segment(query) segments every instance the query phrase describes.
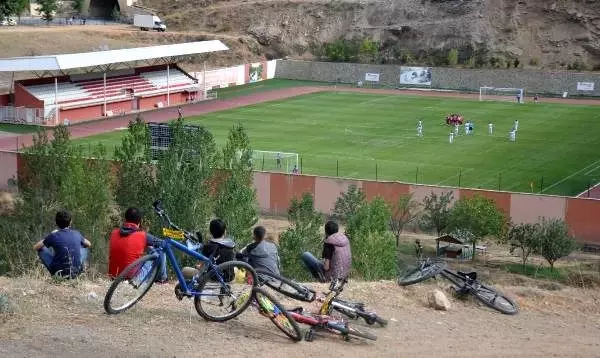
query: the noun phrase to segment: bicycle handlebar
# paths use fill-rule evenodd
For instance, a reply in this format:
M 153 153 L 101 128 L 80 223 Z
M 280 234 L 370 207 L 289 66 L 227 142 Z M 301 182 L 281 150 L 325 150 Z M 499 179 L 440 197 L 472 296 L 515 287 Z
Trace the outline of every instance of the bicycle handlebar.
M 181 228 L 174 223 L 173 223 L 163 207 L 161 200 L 156 200 L 152 205 L 156 214 L 167 223 L 169 227 L 184 233 L 184 237 L 188 240 L 190 240 L 194 243 L 198 245 L 201 240 L 201 235 L 198 234 L 196 235 L 192 233 Z

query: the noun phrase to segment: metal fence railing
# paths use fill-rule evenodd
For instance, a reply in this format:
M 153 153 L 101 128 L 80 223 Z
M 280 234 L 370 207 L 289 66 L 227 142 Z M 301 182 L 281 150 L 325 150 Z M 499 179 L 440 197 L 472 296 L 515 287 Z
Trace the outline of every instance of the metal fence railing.
M 43 108 L 31 108 L 8 106 L 0 106 L 0 123 L 13 123 L 18 124 L 41 125 L 46 125 L 47 121 L 45 117 L 45 113 Z

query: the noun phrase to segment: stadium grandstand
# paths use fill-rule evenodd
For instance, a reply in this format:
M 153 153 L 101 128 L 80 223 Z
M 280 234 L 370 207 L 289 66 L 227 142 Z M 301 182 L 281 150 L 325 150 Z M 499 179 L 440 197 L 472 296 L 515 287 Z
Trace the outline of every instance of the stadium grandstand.
M 0 58 L 0 72 L 31 72 L 36 78 L 13 81 L 11 94 L 0 95 L 0 122 L 6 122 L 52 126 L 62 123 L 71 123 L 197 101 L 211 99 L 207 86 L 177 65 L 178 59 L 199 54 L 228 50 L 227 46 L 220 41 L 215 40 L 146 47 L 70 54 L 9 58 Z

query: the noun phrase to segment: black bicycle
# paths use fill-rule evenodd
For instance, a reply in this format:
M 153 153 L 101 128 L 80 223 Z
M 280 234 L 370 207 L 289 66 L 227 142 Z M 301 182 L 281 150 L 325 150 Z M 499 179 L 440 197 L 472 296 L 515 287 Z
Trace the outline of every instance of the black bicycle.
M 290 298 L 305 302 L 312 302 L 316 300 L 323 302 L 325 294 L 318 296 L 315 291 L 301 284 L 267 270 L 257 269 L 256 271 L 260 285 L 264 285 Z M 339 312 L 352 319 L 356 320 L 360 318 L 364 319 L 367 324 L 372 325 L 377 323 L 384 328 L 387 324 L 387 320 L 383 319 L 373 312 L 366 310 L 364 303 L 348 301 L 340 299 L 336 296 L 331 302 L 331 308 Z M 341 293 L 341 287 L 338 293 Z
M 408 271 L 398 279 L 399 286 L 406 286 L 421 282 L 439 275 L 451 282 L 454 286 L 455 290 L 459 296 L 470 294 L 486 305 L 505 314 L 513 315 L 519 312 L 518 305 L 511 299 L 492 287 L 484 284 L 477 280 L 477 272 L 471 272 L 467 273 L 459 271 L 453 271 L 446 268 L 446 264 L 442 261 L 422 257 L 422 248 L 417 242 L 417 257 L 418 255 L 417 267 Z

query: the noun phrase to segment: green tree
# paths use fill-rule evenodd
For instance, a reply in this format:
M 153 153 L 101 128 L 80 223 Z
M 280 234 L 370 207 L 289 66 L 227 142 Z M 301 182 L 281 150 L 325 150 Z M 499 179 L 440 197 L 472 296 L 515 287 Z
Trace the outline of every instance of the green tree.
M 157 191 L 170 215 L 171 219 L 189 230 L 201 230 L 206 228 L 214 208 L 211 193 L 214 170 L 218 162 L 217 148 L 212 134 L 204 127 L 197 127 L 197 130 L 189 131 L 185 129 L 181 120 L 170 123 L 172 134 L 172 140 L 169 147 L 158 161 L 156 168 Z
M 401 195 L 397 202 L 392 208 L 392 213 L 389 225 L 396 239 L 396 245 L 398 248 L 400 241 L 400 236 L 406 226 L 407 225 L 415 221 L 419 216 L 421 207 L 420 203 L 416 202 L 413 197 L 413 193 L 409 194 Z
M 115 5 L 111 13 L 111 17 L 114 21 L 118 21 L 121 17 L 120 9 L 119 11 L 118 5 Z
M 424 198 L 423 203 L 423 213 L 420 221 L 420 225 L 423 230 L 435 230 L 438 237 L 444 233 L 448 223 L 451 211 L 450 204 L 453 199 L 453 191 L 444 192 L 439 196 L 432 191 L 429 195 Z
M 502 238 L 507 226 L 507 220 L 503 212 L 496 207 L 494 200 L 478 195 L 468 198 L 462 198 L 456 202 L 451 211 L 448 224 L 447 231 L 453 233 L 464 233 L 463 237 L 465 237 L 472 243 L 473 255 L 473 261 L 475 260 L 476 244 L 485 237 L 490 236 L 494 236 L 499 239 Z
M 458 50 L 454 48 L 450 49 L 448 54 L 447 61 L 448 65 L 452 67 L 456 66 L 458 63 Z
M 151 164 L 150 147 L 150 134 L 149 129 L 141 116 L 138 116 L 135 121 L 131 121 L 128 126 L 127 134 L 122 138 L 121 145 L 116 148 L 114 156 L 117 162 L 116 182 L 115 185 L 116 201 L 123 211 L 132 206 L 149 210 L 151 205 L 157 198 L 158 194 L 154 175 L 155 170 Z M 148 215 L 145 219 L 152 221 L 153 217 Z
M 381 235 L 388 230 L 387 229 L 391 217 L 390 208 L 383 198 L 379 197 L 375 197 L 372 201 L 361 206 L 355 213 L 348 217 L 346 231 L 351 239 L 362 240 L 372 235 Z
M 75 0 L 71 2 L 72 8 L 72 10 L 79 14 L 83 13 L 85 0 Z
M 364 63 L 372 63 L 376 62 L 379 51 L 379 43 L 368 38 L 364 38 L 360 43 L 358 50 L 358 54 L 359 62 Z
M 343 62 L 348 61 L 349 57 L 348 51 L 348 47 L 346 43 L 343 39 L 339 39 L 331 43 L 325 43 L 325 49 L 324 53 L 327 58 L 331 61 L 336 62 Z
M 42 15 L 42 19 L 48 22 L 51 22 L 54 18 L 55 13 L 58 9 L 58 1 L 56 0 L 39 0 L 39 7 L 38 9 Z
M 307 273 L 300 260 L 300 255 L 305 251 L 316 253 L 323 241 L 321 233 L 321 227 L 323 224 L 323 215 L 314 208 L 314 198 L 306 192 L 301 199 L 294 198 L 291 202 L 288 211 L 288 220 L 291 226 L 286 231 L 281 234 L 279 242 L 282 269 L 284 276 L 296 279 L 305 279 L 309 278 Z
M 506 236 L 506 239 L 510 245 L 510 251 L 511 255 L 517 248 L 520 252 L 522 265 L 524 270 L 528 259 L 531 253 L 538 249 L 540 246 L 541 232 L 541 225 L 537 223 L 533 224 L 527 223 L 526 224 L 512 225 L 511 226 Z
M 236 240 L 239 245 L 249 242 L 252 237 L 251 230 L 258 220 L 258 205 L 256 191 L 253 187 L 252 152 L 249 139 L 242 125 L 235 125 L 229 132 L 228 140 L 223 150 L 223 168 L 227 170 L 217 187 L 215 206 L 215 214 L 227 223 L 228 231 Z
M 29 0 L 4 0 L 0 2 L 0 20 L 8 18 L 11 16 L 15 15 L 20 17 L 21 13 L 26 10 L 29 5 Z
M 567 256 L 575 250 L 577 249 L 577 244 L 574 238 L 569 233 L 569 227 L 562 219 L 542 219 L 541 226 L 541 231 L 539 245 L 535 252 L 542 255 L 550 265 L 553 270 L 554 268 L 554 263 L 559 259 Z
M 345 223 L 358 212 L 358 210 L 367 203 L 365 194 L 362 190 L 353 184 L 349 186 L 347 191 L 337 198 L 332 215 L 335 219 Z

